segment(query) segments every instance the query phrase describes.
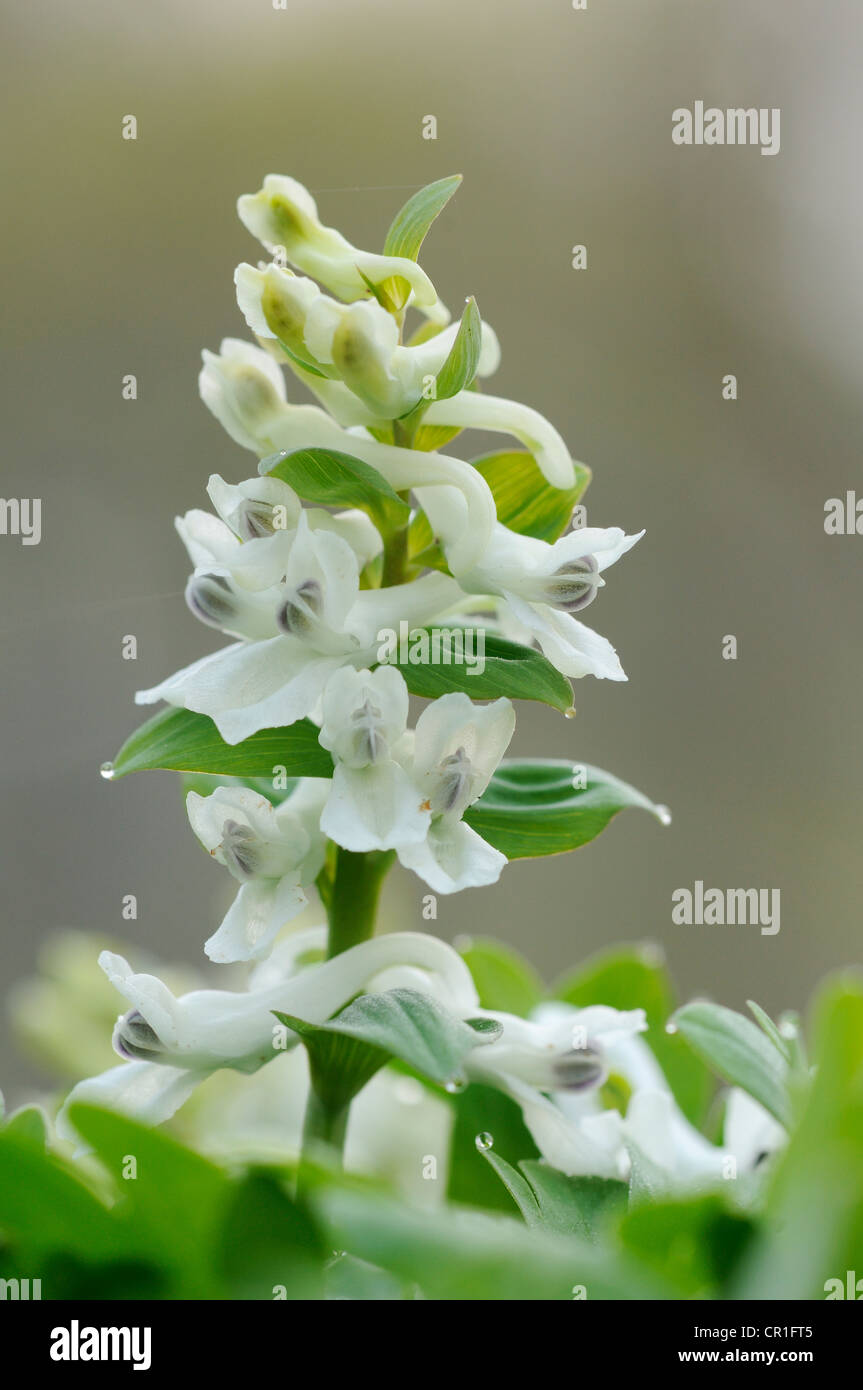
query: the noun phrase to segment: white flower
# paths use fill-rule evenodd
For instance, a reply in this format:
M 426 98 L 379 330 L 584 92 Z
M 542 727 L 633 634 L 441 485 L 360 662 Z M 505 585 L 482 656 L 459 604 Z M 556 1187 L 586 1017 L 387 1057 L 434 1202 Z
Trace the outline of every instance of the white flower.
M 483 556 L 471 572 L 456 571 L 461 588 L 474 593 L 489 592 L 503 596 L 513 617 L 522 626 L 528 639 L 536 639 L 546 657 L 565 675 L 573 678 L 588 675 L 615 680 L 627 679 L 611 643 L 572 616 L 592 602 L 598 588 L 603 586 L 602 572 L 628 551 L 645 532 L 630 537 L 618 528 L 582 528 L 571 531 L 552 544 L 533 538 L 519 535 L 498 524 Z
M 395 275 L 407 280 L 413 290 L 411 302 L 423 309 L 434 308 L 438 303 L 437 294 L 429 278 L 415 262 L 406 258 L 378 255 L 358 250 L 338 231 L 321 224 L 313 197 L 300 183 L 289 177 L 269 174 L 258 194 L 241 196 L 237 205 L 240 219 L 247 228 L 271 253 L 281 246 L 293 265 L 318 281 L 344 300 L 355 300 L 369 294 L 368 281 L 377 286 Z
M 198 378 L 201 398 L 235 442 L 246 448 L 257 449 L 259 441 L 266 441 L 269 424 L 279 418 L 286 399 L 284 378 L 280 367 L 265 351 L 239 339 L 224 339 L 218 355 L 205 350 L 202 354 L 204 365 Z
M 786 1145 L 788 1136 L 785 1130 L 753 1097 L 739 1088 L 733 1087 L 727 1092 L 723 1132 L 723 1142 L 726 1149 L 735 1157 L 739 1172 L 750 1173 L 757 1171 L 761 1164 Z
M 541 1006 L 530 1021 L 499 1014 L 493 1015 L 504 1024 L 501 1037 L 470 1057 L 470 1076 L 503 1089 L 521 1105 L 524 1121 L 545 1160 L 568 1174 L 622 1177 L 627 1160 L 621 1114 L 603 1109 L 598 1089 L 613 1066 L 615 1045 L 630 1041 L 647 1026 L 643 1010 L 623 1012 L 600 1005 L 578 1010 L 556 1004 Z
M 507 859 L 461 821 L 466 808 L 484 792 L 513 735 L 515 723 L 514 707 L 504 698 L 486 706 L 474 706 L 467 695 L 456 691 L 438 698 L 422 712 L 416 726 L 411 774 L 423 808 L 431 814 L 427 834 L 420 843 L 398 846 L 398 856 L 402 865 L 415 871 L 435 892 L 448 893 L 496 882 Z
M 557 488 L 571 488 L 575 481 L 574 464 L 564 440 L 551 423 L 536 410 L 514 401 L 467 390 L 463 390 L 453 397 L 433 402 L 423 417 L 428 425 L 445 425 L 463 428 L 473 428 L 491 432 L 505 432 L 517 438 L 533 456 L 540 470 L 551 485 Z
M 451 565 L 467 571 L 478 562 L 489 543 L 496 520 L 495 500 L 483 476 L 471 465 L 441 453 L 421 451 L 383 444 L 371 437 L 363 427 L 353 431 L 343 427 L 319 406 L 283 404 L 277 414 L 266 417 L 266 427 L 236 439 L 265 460 L 275 453 L 323 447 L 353 456 L 375 468 L 397 492 L 414 489 L 418 503 L 426 512 L 437 535 L 447 547 Z M 203 398 L 221 423 L 230 417 L 224 403 L 211 392 Z M 260 354 L 272 369 L 273 364 L 265 352 Z
M 320 829 L 320 816 L 329 783 L 322 779 L 304 779 L 288 799 L 276 808 L 262 795 L 244 787 L 224 786 L 205 797 L 190 790 L 186 804 L 191 827 L 209 854 L 228 869 L 241 885 L 234 902 L 215 934 L 205 943 L 205 951 L 211 960 L 222 963 L 258 958 L 268 952 L 281 928 L 309 903 L 304 888 L 313 883 L 324 863 L 325 841 Z
M 418 346 L 401 345 L 398 325 L 392 315 L 373 299 L 344 304 L 323 293 L 315 283 L 272 264 L 260 270 L 244 262 L 235 270 L 238 304 L 256 337 L 284 347 L 291 366 L 308 369 L 300 377 L 314 389 L 321 376 L 341 382 L 363 405 L 365 410 L 347 409 L 347 423 L 370 423 L 402 417 L 418 404 L 431 379 L 437 376 L 451 350 L 460 326 L 456 323 Z M 499 365 L 499 346 L 492 330 L 483 324 L 478 375 L 489 375 Z M 338 395 L 327 395 L 325 386 L 320 395 L 337 405 Z
M 419 971 L 425 991 L 447 1002 L 462 1018 L 476 1011 L 477 995 L 467 967 L 451 946 L 420 933 L 396 933 L 371 939 L 325 962 L 303 967 L 300 963 L 311 949 L 320 949 L 326 933 L 314 927 L 288 938 L 252 974 L 247 991 L 197 990 L 177 998 L 156 976 L 134 973 L 123 958 L 106 951 L 98 958 L 103 971 L 132 1007 L 118 1021 L 114 1034 L 115 1049 L 128 1061 L 74 1087 L 57 1119 L 58 1134 L 69 1139 L 75 1133 L 68 1116 L 69 1106 L 81 1101 L 128 1113 L 153 1125 L 168 1119 L 208 1075 L 223 1068 L 252 1074 L 278 1054 L 282 1045 L 281 1028 L 271 1014 L 275 1009 L 314 1023 L 323 1023 L 361 991 L 374 988 L 378 977 L 396 967 L 409 967 L 411 980 Z M 288 1035 L 289 1046 L 300 1040 Z
M 335 766 L 330 793 L 320 822 L 323 832 L 344 848 L 357 852 L 388 849 L 414 844 L 426 837 L 430 819 L 430 812 L 420 810 L 420 797 L 396 755 L 405 732 L 408 713 L 408 692 L 402 675 L 392 666 L 381 666 L 374 672 L 344 668 L 331 676 L 324 694 L 320 743 L 332 752 Z
M 196 611 L 225 597 L 232 610 L 224 622 L 214 610 L 212 624 L 254 639 L 236 643 L 190 665 L 155 687 L 136 693 L 136 703 L 149 704 L 162 700 L 212 717 L 226 742 L 236 744 L 263 728 L 287 726 L 314 711 L 330 676 L 343 665 L 367 666 L 375 660 L 378 631 L 403 619 L 422 625 L 443 613 L 462 597 L 455 581 L 441 574 L 427 575 L 412 583 L 381 590 L 360 590 L 358 561 L 355 552 L 341 536 L 322 527 L 313 531 L 303 511 L 295 533 L 247 543 L 251 547 L 286 543 L 276 554 L 284 576 L 281 584 L 254 596 L 254 604 L 241 610 L 244 620 L 270 624 L 269 631 L 242 631 L 236 613 L 240 600 L 228 581 L 195 590 Z
M 649 1045 L 638 1035 L 646 1027 L 642 1010 L 622 1014 L 599 1006 L 578 1010 L 562 1003 L 542 1004 L 529 1023 L 504 1021 L 504 1035 L 470 1057 L 471 1076 L 496 1069 L 502 1074 L 498 1082 L 521 1106 L 525 1122 L 546 1162 L 570 1175 L 627 1179 L 640 1157 L 650 1165 L 651 1182 L 664 1184 L 668 1192 L 700 1191 L 714 1187 L 730 1176 L 754 1171 L 760 1158 L 774 1151 L 784 1140 L 784 1132 L 756 1103 L 739 1091 L 730 1092 L 722 1148 L 714 1145 L 685 1118 Z M 624 1109 L 605 1108 L 598 1087 L 608 1074 L 622 1078 L 631 1093 Z M 567 1036 L 575 1042 L 574 1055 L 584 1054 L 586 1070 L 593 1060 L 597 1072 L 580 1085 L 577 1066 L 572 1069 L 573 1085 L 562 1080 L 568 1069 Z M 533 1038 L 533 1054 L 526 1048 Z

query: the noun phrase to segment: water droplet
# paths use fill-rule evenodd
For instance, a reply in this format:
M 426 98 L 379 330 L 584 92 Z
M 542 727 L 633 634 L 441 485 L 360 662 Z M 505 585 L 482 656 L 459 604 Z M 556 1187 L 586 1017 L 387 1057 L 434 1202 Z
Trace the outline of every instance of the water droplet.
M 456 1094 L 462 1092 L 466 1086 L 466 1082 L 460 1078 L 453 1078 L 445 1083 L 445 1090 L 450 1094 Z
M 672 823 L 672 814 L 667 805 L 656 805 L 656 814 L 659 820 L 665 827 Z
M 576 717 L 577 712 L 575 706 L 572 706 L 565 711 L 564 712 L 564 717 L 568 719 L 572 719 Z
M 673 1035 L 677 1034 L 678 1028 L 676 1024 L 670 1021 L 665 1025 L 665 1030 L 666 1034 Z
M 109 761 L 102 764 L 99 769 L 101 777 L 106 780 L 114 780 L 114 765 Z
M 798 1029 L 796 1025 L 792 1020 L 784 1019 L 779 1023 L 779 1032 L 782 1037 L 789 1040 L 795 1040 L 798 1036 Z
M 491 1150 L 494 1142 L 493 1137 L 489 1132 L 481 1132 L 475 1136 L 475 1144 L 478 1151 L 483 1152 Z

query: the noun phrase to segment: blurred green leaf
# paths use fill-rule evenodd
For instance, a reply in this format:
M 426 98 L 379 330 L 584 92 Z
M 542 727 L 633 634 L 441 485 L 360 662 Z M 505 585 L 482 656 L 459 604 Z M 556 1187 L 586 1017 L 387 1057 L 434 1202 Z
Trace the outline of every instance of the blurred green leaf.
M 44 1152 L 46 1148 L 46 1120 L 43 1111 L 36 1105 L 28 1105 L 22 1107 L 10 1116 L 2 1127 L 5 1134 L 31 1144 L 39 1150 Z
M 232 1186 L 220 1236 L 217 1264 L 229 1298 L 267 1300 L 316 1300 L 323 1296 L 323 1260 L 329 1253 L 312 1215 L 287 1194 L 283 1184 L 272 1173 L 252 1171 Z
M 706 1001 L 696 1001 L 677 1010 L 673 1017 L 673 1024 L 699 1055 L 725 1080 L 745 1090 L 787 1128 L 792 1118 L 788 1092 L 788 1066 L 774 1045 L 754 1023 L 734 1011 Z
M 39 1151 L 30 1137 L 5 1130 L 0 1133 L 0 1229 L 24 1248 L 36 1263 L 48 1252 L 61 1251 L 91 1261 L 129 1257 L 128 1235 L 115 1217 L 77 1177 L 52 1155 Z
M 735 1274 L 752 1242 L 756 1228 L 752 1219 L 744 1214 L 732 1212 L 718 1195 L 709 1195 L 682 1201 L 663 1201 L 654 1205 L 637 1205 L 625 1215 L 620 1229 L 624 1247 L 634 1253 L 647 1265 L 676 1286 L 680 1297 L 690 1298 L 724 1297 L 723 1290 Z
M 772 1173 L 761 1236 L 752 1249 L 729 1296 L 742 1299 L 824 1299 L 836 1286 L 826 1287 L 831 1279 L 846 1285 L 848 1270 L 863 1278 L 863 977 L 851 973 L 831 978 L 820 990 L 813 1011 L 815 1070 L 797 1127 Z
M 544 992 L 542 981 L 530 963 L 510 946 L 490 938 L 473 937 L 457 948 L 471 973 L 479 995 L 481 1007 L 488 1010 L 506 1012 L 525 1017 L 541 1002 Z
M 758 1024 L 767 1037 L 771 1040 L 785 1061 L 790 1065 L 791 1061 L 791 1050 L 788 1043 L 782 1036 L 777 1026 L 766 1012 L 755 1001 L 747 1000 L 747 1006 Z
M 466 1210 L 448 1209 L 425 1212 L 396 1203 L 376 1193 L 332 1186 L 316 1192 L 316 1205 L 329 1225 L 332 1244 L 418 1285 L 428 1298 L 443 1300 L 572 1300 L 575 1289 L 586 1288 L 588 1300 L 662 1298 L 670 1287 L 625 1254 L 616 1256 L 610 1250 L 526 1227 L 520 1220 Z
M 189 1297 L 218 1296 L 211 1265 L 219 1226 L 229 1198 L 229 1184 L 226 1172 L 161 1131 L 147 1127 L 125 1116 L 79 1103 L 70 1108 L 71 1123 L 101 1159 L 121 1194 L 117 1210 L 135 1230 L 140 1247 L 157 1257 L 161 1265 L 176 1268 Z
M 333 768 L 331 756 L 318 743 L 318 728 L 306 718 L 284 728 L 262 730 L 235 746 L 225 743 L 210 717 L 182 709 L 169 708 L 150 719 L 126 740 L 113 762 L 113 780 L 137 771 L 161 769 L 212 774 L 243 779 L 260 776 L 272 779 L 275 769 L 284 767 L 287 776 L 331 777 Z
M 567 761 L 534 759 L 520 761 L 506 760 L 499 767 L 482 797 L 465 812 L 464 821 L 509 859 L 543 856 L 575 849 L 595 838 L 618 812 L 627 807 L 640 807 L 661 818 L 659 809 L 639 791 L 600 769 Z M 573 786 L 575 767 L 584 775 L 585 787 Z

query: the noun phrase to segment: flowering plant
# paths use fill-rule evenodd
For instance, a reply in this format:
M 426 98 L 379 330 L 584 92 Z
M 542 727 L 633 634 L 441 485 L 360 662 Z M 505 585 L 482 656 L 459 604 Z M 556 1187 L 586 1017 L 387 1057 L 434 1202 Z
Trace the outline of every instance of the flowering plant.
M 21 1153 L 87 1215 L 88 1238 L 106 1269 L 122 1247 L 165 1296 L 376 1297 L 755 1297 L 772 1280 L 808 1296 L 832 1261 L 851 1260 L 863 1213 L 859 1184 L 837 1208 L 834 1235 L 814 1262 L 782 1262 L 803 1182 L 820 1181 L 819 1160 L 852 1142 L 863 1154 L 862 991 L 853 979 L 833 984 L 820 1003 L 815 1080 L 796 1017 L 773 1021 L 753 1004 L 751 1019 L 701 1000 L 676 1011 L 660 957 L 647 947 L 612 950 L 548 992 L 521 956 L 485 938 L 453 947 L 424 930 L 375 931 L 381 883 L 396 860 L 423 883 L 423 923 L 435 921 L 438 896 L 495 883 L 512 860 L 571 851 L 591 841 L 622 808 L 645 808 L 666 824 L 668 812 L 613 775 L 570 759 L 508 758 L 520 699 L 572 715 L 572 679 L 626 680 L 613 645 L 582 620 L 611 569 L 644 534 L 585 525 L 581 500 L 591 475 L 537 411 L 480 389 L 500 361 L 497 338 L 470 298 L 456 323 L 416 259 L 427 231 L 458 186 L 456 177 L 422 188 L 395 217 L 380 255 L 359 250 L 321 221 L 313 198 L 293 179 L 273 175 L 239 203 L 240 218 L 271 258 L 235 271 L 237 301 L 251 336 L 204 354 L 200 396 L 231 438 L 257 460 L 244 481 L 209 478 L 210 511 L 192 510 L 175 523 L 192 565 L 185 598 L 194 616 L 229 642 L 137 695 L 139 704 L 166 703 L 102 770 L 109 781 L 157 767 L 184 773 L 189 824 L 203 848 L 238 885 L 231 906 L 203 943 L 208 960 L 231 977 L 179 990 L 107 949 L 98 964 L 124 1004 L 112 1036 L 119 1062 L 74 1084 L 49 1135 L 52 1152 L 78 1152 L 74 1177 L 58 1158 L 34 1147 L 35 1111 L 19 1111 L 0 1136 L 0 1168 Z M 466 462 L 446 450 L 462 430 L 501 432 L 519 444 Z M 34 1213 L 2 1210 L 0 1224 L 24 1250 Z M 130 1158 L 139 1166 L 126 1204 L 106 1201 Z M 46 1244 L 65 1256 L 82 1254 L 69 1223 Z M 245 1223 L 258 1233 L 238 1266 L 230 1239 Z M 286 373 L 318 402 L 298 405 L 286 390 Z M 711 1071 L 728 1087 L 711 1109 Z M 169 1125 L 187 1146 L 152 1128 Z

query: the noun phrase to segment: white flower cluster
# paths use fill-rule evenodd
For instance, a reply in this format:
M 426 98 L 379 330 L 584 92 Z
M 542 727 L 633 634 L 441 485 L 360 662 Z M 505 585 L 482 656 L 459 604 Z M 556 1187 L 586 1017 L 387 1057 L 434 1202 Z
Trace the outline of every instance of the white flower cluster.
M 580 528 L 551 543 L 518 534 L 498 523 L 492 490 L 476 467 L 441 452 L 404 447 L 397 425 L 414 411 L 452 353 L 458 331 L 428 278 L 410 258 L 365 254 L 320 221 L 311 195 L 292 179 L 268 176 L 260 193 L 239 199 L 240 218 L 277 259 L 259 267 L 242 264 L 235 275 L 239 306 L 259 345 L 227 339 L 218 354 L 205 353 L 200 383 L 202 399 L 235 441 L 263 460 L 260 475 L 234 486 L 213 475 L 207 489 L 216 514 L 190 511 L 176 523 L 193 565 L 185 596 L 193 614 L 234 641 L 137 696 L 139 703 L 162 701 L 211 717 L 227 744 L 310 717 L 334 763 L 333 779 L 303 778 L 280 805 L 242 784 L 188 796 L 188 819 L 203 846 L 240 884 L 236 899 L 205 949 L 214 963 L 249 962 L 246 990 L 203 989 L 177 997 L 155 976 L 135 974 L 121 957 L 103 952 L 100 965 L 129 1005 L 114 1033 L 123 1064 L 76 1087 L 71 1097 L 119 1107 L 156 1124 L 172 1115 L 201 1080 L 222 1068 L 251 1074 L 275 1056 L 273 1010 L 322 1023 L 361 992 L 401 986 L 424 991 L 461 1020 L 483 1017 L 470 973 L 454 949 L 426 935 L 400 932 L 367 940 L 326 961 L 307 962 L 324 944 L 322 928 L 282 930 L 312 902 L 329 841 L 349 852 L 392 851 L 438 894 L 495 882 L 506 860 L 461 819 L 488 785 L 513 735 L 514 712 L 507 698 L 479 706 L 457 690 L 433 700 L 408 730 L 408 689 L 397 668 L 377 665 L 378 633 L 404 622 L 421 625 L 491 610 L 500 629 L 534 643 L 564 676 L 626 679 L 612 646 L 574 616 L 595 597 L 603 572 L 638 540 L 618 529 Z M 644 1015 L 604 1008 L 560 1009 L 529 1020 L 496 1013 L 497 1033 L 467 1054 L 466 1077 L 500 1087 L 517 1101 L 542 1153 L 565 1172 L 624 1176 L 634 1143 L 673 1178 L 716 1173 L 722 1154 L 687 1125 L 643 1039 Z M 289 455 L 321 448 L 361 460 L 425 517 L 439 547 L 443 572 L 420 572 L 383 588 L 369 579 L 388 539 L 363 510 L 306 507 L 285 477 L 268 476 L 272 454 Z M 525 445 L 552 488 L 573 487 L 574 465 L 560 434 L 533 409 L 471 389 L 469 385 L 447 398 L 426 400 L 423 426 L 505 432 Z M 611 1069 L 624 1076 L 633 1093 L 625 1114 L 602 1107 L 598 1088 Z M 498 366 L 498 340 L 483 324 L 476 371 L 484 377 Z M 319 405 L 289 403 L 282 364 L 316 395 Z M 427 321 L 413 345 L 401 343 L 405 308 L 417 309 Z

